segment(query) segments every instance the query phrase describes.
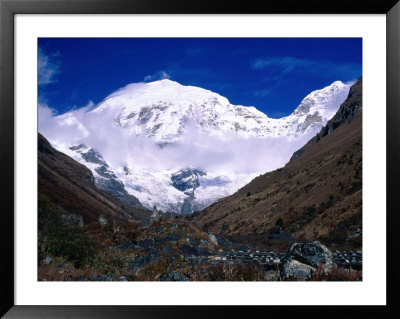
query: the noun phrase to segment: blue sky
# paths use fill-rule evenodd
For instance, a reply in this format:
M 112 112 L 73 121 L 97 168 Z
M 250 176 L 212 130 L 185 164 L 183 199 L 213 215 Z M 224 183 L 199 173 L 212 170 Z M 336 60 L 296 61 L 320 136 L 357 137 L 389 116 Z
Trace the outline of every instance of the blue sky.
M 193 85 L 214 91 L 228 98 L 232 104 L 254 106 L 271 117 L 280 117 L 290 114 L 305 96 L 312 91 L 326 86 L 337 80 L 345 82 L 354 80 L 362 75 L 362 38 L 207 38 L 96 38 L 39 38 L 38 43 L 38 83 L 39 103 L 45 104 L 54 109 L 57 114 L 85 106 L 92 102 L 96 104 L 102 101 L 109 94 L 130 83 L 152 81 L 167 78 L 185 85 Z

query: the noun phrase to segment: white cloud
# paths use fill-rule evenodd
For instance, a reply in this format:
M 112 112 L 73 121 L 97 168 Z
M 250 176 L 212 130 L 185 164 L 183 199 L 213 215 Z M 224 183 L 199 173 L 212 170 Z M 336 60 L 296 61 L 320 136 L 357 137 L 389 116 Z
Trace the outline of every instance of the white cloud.
M 88 131 L 83 124 L 85 115 L 89 111 L 96 105 L 90 100 L 87 105 L 79 108 L 75 107 L 74 110 L 68 112 L 61 115 L 56 115 L 57 112 L 46 104 L 39 103 L 38 108 L 38 131 L 51 141 L 53 143 L 64 143 L 68 140 L 72 142 L 81 140 L 81 139 L 90 135 Z
M 143 80 L 144 82 L 148 82 L 160 80 L 165 79 L 169 79 L 172 77 L 169 74 L 164 71 L 159 71 L 155 73 L 154 74 L 145 76 Z
M 85 143 L 101 153 L 104 158 L 112 167 L 116 168 L 126 163 L 131 167 L 152 171 L 176 170 L 187 166 L 195 167 L 213 173 L 232 175 L 237 174 L 261 174 L 283 166 L 289 160 L 293 153 L 303 145 L 312 136 L 305 136 L 294 141 L 289 141 L 286 137 L 276 138 L 245 138 L 237 136 L 233 133 L 202 132 L 196 124 L 187 122 L 184 133 L 179 141 L 162 148 L 153 140 L 143 134 L 139 135 L 127 128 L 123 128 L 115 123 L 115 115 L 112 111 L 106 112 L 90 112 L 93 106 L 89 106 L 57 116 L 48 108 L 41 106 L 39 110 L 39 131 L 55 146 L 59 145 L 70 146 Z
M 52 83 L 56 81 L 55 77 L 60 71 L 60 64 L 56 61 L 55 57 L 59 54 L 56 54 L 46 55 L 40 47 L 39 46 L 38 53 L 38 84 L 39 86 L 46 85 Z
M 39 128 L 42 127 L 46 126 L 46 123 L 52 122 L 55 114 L 54 110 L 53 110 L 45 104 L 43 104 L 39 103 L 38 108 L 38 124 Z

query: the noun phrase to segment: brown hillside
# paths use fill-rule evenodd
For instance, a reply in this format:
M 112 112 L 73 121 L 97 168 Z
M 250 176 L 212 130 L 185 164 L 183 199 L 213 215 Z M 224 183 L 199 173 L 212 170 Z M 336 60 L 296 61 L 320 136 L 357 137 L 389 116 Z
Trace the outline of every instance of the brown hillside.
M 39 132 L 38 137 L 38 191 L 39 195 L 44 195 L 53 201 L 61 205 L 69 213 L 82 215 L 86 223 L 97 220 L 100 215 L 116 221 L 135 221 L 148 219 L 150 212 L 145 210 L 135 208 L 124 205 L 111 195 L 97 188 L 94 183 L 94 178 L 90 170 L 83 165 L 77 162 L 68 156 L 54 149 L 46 139 Z
M 283 168 L 267 173 L 256 178 L 233 195 L 220 200 L 203 211 L 193 215 L 192 220 L 195 224 L 214 233 L 223 235 L 241 241 L 248 240 L 258 244 L 274 245 L 270 238 L 290 240 L 290 235 L 295 240 L 319 240 L 331 246 L 341 247 L 348 246 L 361 247 L 362 187 L 362 84 L 361 79 L 351 88 L 348 99 L 343 103 L 335 116 L 320 133 L 295 154 L 290 162 Z

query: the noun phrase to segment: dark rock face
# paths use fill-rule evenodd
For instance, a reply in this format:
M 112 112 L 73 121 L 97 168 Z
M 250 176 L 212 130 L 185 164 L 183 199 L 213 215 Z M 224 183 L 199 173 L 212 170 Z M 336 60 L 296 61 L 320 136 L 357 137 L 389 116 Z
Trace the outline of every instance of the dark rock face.
M 82 156 L 87 162 L 92 163 L 99 164 L 103 164 L 104 162 L 100 154 L 92 149 L 91 148 L 88 152 L 84 153 L 82 153 Z
M 281 270 L 281 276 L 283 280 L 311 280 L 313 274 L 319 265 L 322 265 L 323 272 L 324 271 L 328 270 L 335 266 L 332 253 L 328 248 L 317 241 L 312 242 L 302 243 L 294 243 L 288 251 L 282 261 Z
M 99 154 L 103 165 L 94 170 L 99 174 L 100 178 L 95 178 L 95 182 L 98 187 L 119 199 L 122 203 L 131 206 L 139 208 L 143 208 L 143 207 L 139 200 L 135 197 L 127 192 L 125 188 L 123 183 L 119 180 L 117 178 L 113 171 L 112 172 Z
M 108 169 L 108 165 L 106 164 L 95 169 L 95 170 L 101 177 L 106 178 L 111 178 L 115 179 L 117 178 L 113 172 Z
M 172 185 L 177 189 L 183 192 L 189 197 L 185 199 L 181 209 L 181 214 L 193 213 L 191 212 L 204 208 L 195 204 L 194 200 L 195 196 L 194 197 L 194 192 L 200 185 L 199 177 L 207 174 L 200 170 L 189 167 L 178 171 L 171 176 Z
M 166 275 L 161 276 L 158 280 L 159 281 L 188 281 L 188 278 L 182 274 L 183 273 L 176 271 L 174 271 Z
M 199 176 L 203 176 L 207 174 L 206 173 L 200 170 L 191 168 L 186 168 L 174 173 L 171 177 L 171 179 L 175 188 L 183 192 L 188 191 L 190 192 L 200 186 L 199 180 Z

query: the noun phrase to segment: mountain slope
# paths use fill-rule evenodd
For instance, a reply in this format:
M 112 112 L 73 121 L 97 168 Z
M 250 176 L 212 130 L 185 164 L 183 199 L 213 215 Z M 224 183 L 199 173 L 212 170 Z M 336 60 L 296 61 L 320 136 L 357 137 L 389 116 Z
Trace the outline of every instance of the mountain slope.
M 264 238 L 267 242 L 274 239 L 320 240 L 328 244 L 361 246 L 361 224 L 362 212 L 362 82 L 361 77 L 352 87 L 348 98 L 341 106 L 337 113 L 321 132 L 292 157 L 291 161 L 281 168 L 258 177 L 232 195 L 222 199 L 194 216 L 192 221 L 197 225 L 214 233 L 242 239 L 255 237 Z
M 84 223 L 87 223 L 98 220 L 100 215 L 109 220 L 122 221 L 132 221 L 147 220 L 150 214 L 149 211 L 128 206 L 121 203 L 114 197 L 107 193 L 97 188 L 94 183 L 94 178 L 92 173 L 88 168 L 62 153 L 54 149 L 46 139 L 40 133 L 38 136 L 38 191 L 39 195 L 45 195 L 53 201 L 59 204 L 68 212 L 82 216 Z

